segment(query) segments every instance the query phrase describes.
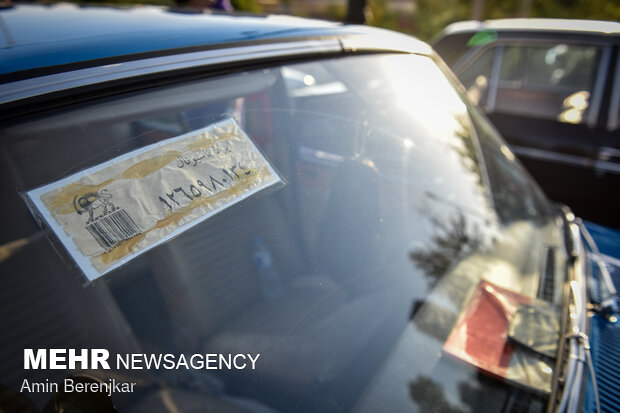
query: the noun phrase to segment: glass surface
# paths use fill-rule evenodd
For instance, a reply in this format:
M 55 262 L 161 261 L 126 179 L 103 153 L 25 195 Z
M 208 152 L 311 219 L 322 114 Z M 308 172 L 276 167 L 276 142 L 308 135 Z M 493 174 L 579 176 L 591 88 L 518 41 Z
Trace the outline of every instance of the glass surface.
M 17 393 L 23 379 L 56 382 L 73 373 L 63 370 L 22 370 L 24 348 L 108 348 L 112 353 L 183 354 L 260 354 L 255 370 L 95 370 L 94 377 L 138 383 L 136 392 L 112 396 L 119 412 L 196 411 L 414 411 L 457 412 L 545 410 L 546 392 L 494 376 L 446 353 L 446 341 L 481 285 L 490 285 L 527 300 L 538 297 L 559 305 L 560 290 L 539 297 L 540 284 L 549 276 L 560 286 L 564 275 L 562 241 L 548 202 L 483 116 L 468 104 L 429 57 L 375 54 L 293 64 L 227 75 L 86 103 L 2 130 L 2 251 L 0 286 L 2 344 L 0 382 Z M 232 115 L 282 177 L 285 185 L 253 195 L 87 285 L 72 260 L 47 227 L 38 225 L 20 194 L 141 147 L 198 129 Z M 47 393 L 28 394 L 39 407 L 51 396 Z M 549 266 L 549 249 L 556 250 L 557 264 Z
M 465 87 L 467 91 L 468 98 L 474 103 L 483 107 L 486 103 L 493 67 L 494 60 L 496 51 L 496 47 L 489 47 L 480 54 L 474 57 L 460 73 L 459 78 Z
M 588 108 L 598 64 L 600 52 L 598 47 L 558 43 L 546 46 L 530 45 L 506 46 L 503 52 L 500 73 L 500 83 L 498 88 L 495 111 L 555 120 L 570 123 L 583 123 Z

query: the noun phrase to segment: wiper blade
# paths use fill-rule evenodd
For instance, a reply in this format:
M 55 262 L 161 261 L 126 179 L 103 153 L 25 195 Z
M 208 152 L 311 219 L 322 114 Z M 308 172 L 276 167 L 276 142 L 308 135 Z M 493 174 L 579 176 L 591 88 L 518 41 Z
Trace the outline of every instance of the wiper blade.
M 583 368 L 586 361 L 586 347 L 585 343 L 588 343 L 588 338 L 585 332 L 585 303 L 583 299 L 582 288 L 576 280 L 570 281 L 570 294 L 572 302 L 569 306 L 569 324 L 570 330 L 565 336 L 569 346 L 567 354 L 567 358 L 564 371 L 564 387 L 561 396 L 559 406 L 556 412 L 577 412 L 580 410 L 579 405 L 583 376 Z
M 581 393 L 584 376 L 584 365 L 588 364 L 592 380 L 597 412 L 600 411 L 596 381 L 590 351 L 589 339 L 586 333 L 586 306 L 587 302 L 586 287 L 586 256 L 582 236 L 587 239 L 585 235 L 580 229 L 580 221 L 566 215 L 564 220 L 569 258 L 569 274 L 568 289 L 565 296 L 564 311 L 563 333 L 564 337 L 561 343 L 552 394 L 549 405 L 548 412 L 554 411 L 556 396 L 559 391 L 560 379 L 563 379 L 563 386 L 557 406 L 556 412 L 577 412 L 581 410 Z M 564 350 L 564 343 L 568 343 L 568 349 Z
M 598 311 L 607 314 L 616 314 L 620 311 L 620 306 L 618 302 L 618 295 L 610 275 L 596 243 L 585 225 L 581 219 L 577 219 L 576 222 L 579 227 L 581 234 L 590 248 L 592 258 L 599 269 L 601 278 L 604 286 L 604 293 L 601 294 L 601 299 L 598 307 Z

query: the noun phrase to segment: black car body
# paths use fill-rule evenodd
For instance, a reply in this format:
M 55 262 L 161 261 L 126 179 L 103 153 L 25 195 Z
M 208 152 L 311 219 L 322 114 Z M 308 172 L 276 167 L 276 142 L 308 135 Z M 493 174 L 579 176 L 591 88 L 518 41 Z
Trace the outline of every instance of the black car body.
M 434 43 L 434 47 L 460 78 L 472 99 L 481 105 L 517 155 L 551 198 L 570 205 L 577 214 L 596 222 L 619 227 L 620 197 L 616 194 L 620 184 L 620 64 L 620 22 L 541 19 L 505 19 L 482 22 L 461 22 L 447 26 Z

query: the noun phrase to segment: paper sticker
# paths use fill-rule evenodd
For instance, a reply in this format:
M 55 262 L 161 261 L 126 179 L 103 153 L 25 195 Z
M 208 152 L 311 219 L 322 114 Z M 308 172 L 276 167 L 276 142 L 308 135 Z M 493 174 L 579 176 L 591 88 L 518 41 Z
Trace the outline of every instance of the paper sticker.
M 151 248 L 163 243 L 220 211 L 257 192 L 281 181 L 279 176 L 234 119 L 230 118 L 190 133 L 139 149 L 51 184 L 29 191 L 27 195 L 85 274 L 88 279 L 92 280 L 125 263 Z

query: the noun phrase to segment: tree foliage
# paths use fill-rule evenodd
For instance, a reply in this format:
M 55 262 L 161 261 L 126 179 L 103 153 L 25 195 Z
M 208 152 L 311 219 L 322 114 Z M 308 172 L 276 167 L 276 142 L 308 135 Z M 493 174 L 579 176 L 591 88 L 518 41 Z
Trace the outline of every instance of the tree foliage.
M 616 1 L 603 0 L 484 0 L 483 19 L 488 19 L 514 17 L 536 17 L 592 19 L 616 21 L 620 20 L 620 3 Z M 416 9 L 413 16 L 413 33 L 425 40 L 429 40 L 436 35 L 447 25 L 455 21 L 471 19 L 473 0 L 416 0 Z
M 235 10 L 256 13 L 262 13 L 263 10 L 260 4 L 255 0 L 230 0 Z

